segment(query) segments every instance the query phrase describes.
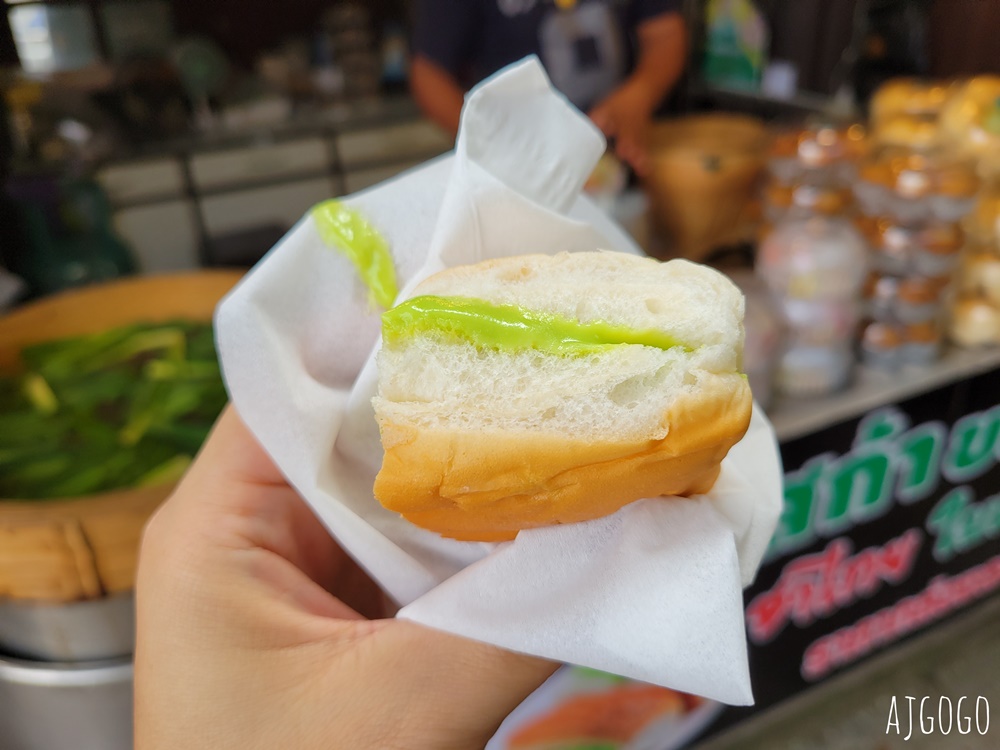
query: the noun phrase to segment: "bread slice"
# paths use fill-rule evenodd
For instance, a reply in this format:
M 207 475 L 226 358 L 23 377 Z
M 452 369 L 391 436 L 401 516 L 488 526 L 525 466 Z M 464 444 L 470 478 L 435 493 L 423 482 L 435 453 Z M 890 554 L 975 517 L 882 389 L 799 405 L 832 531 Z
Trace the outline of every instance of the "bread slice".
M 639 498 L 704 493 L 714 484 L 721 460 L 748 428 L 752 400 L 746 378 L 741 374 L 743 339 L 743 296 L 721 273 L 680 259 L 665 263 L 612 251 L 511 257 L 442 271 L 421 283 L 413 294 L 471 298 L 585 323 L 604 322 L 639 331 L 663 331 L 682 345 L 666 348 L 625 343 L 569 355 L 536 349 L 510 350 L 483 347 L 455 337 L 418 334 L 384 344 L 378 356 L 379 389 L 373 403 L 385 453 L 374 489 L 377 500 L 415 524 L 455 539 L 493 541 L 512 539 L 520 529 L 586 520 L 606 515 Z

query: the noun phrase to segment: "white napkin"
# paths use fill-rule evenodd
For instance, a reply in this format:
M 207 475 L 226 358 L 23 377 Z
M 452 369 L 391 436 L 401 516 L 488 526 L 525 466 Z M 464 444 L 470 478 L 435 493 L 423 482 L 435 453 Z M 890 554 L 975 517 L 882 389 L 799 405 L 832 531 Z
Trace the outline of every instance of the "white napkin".
M 773 432 L 758 410 L 746 438 L 732 450 L 713 492 L 701 498 L 643 500 L 597 521 L 522 532 L 515 541 L 498 545 L 450 541 L 411 525 L 376 503 L 371 488 L 382 457 L 370 401 L 375 389 L 374 353 L 379 341 L 379 316 L 346 256 L 324 244 L 308 214 L 218 307 L 216 324 L 221 360 L 232 401 L 253 433 L 341 545 L 403 606 L 397 616 L 521 652 L 591 667 L 736 704 L 751 704 L 741 589 L 751 581 L 776 523 L 781 501 L 781 472 Z M 629 238 L 579 193 L 605 145 L 601 134 L 551 87 L 537 60 L 528 58 L 485 82 L 468 95 L 455 152 L 343 201 L 360 211 L 386 238 L 391 246 L 405 299 L 418 281 L 442 267 L 512 254 L 603 249 L 638 252 Z

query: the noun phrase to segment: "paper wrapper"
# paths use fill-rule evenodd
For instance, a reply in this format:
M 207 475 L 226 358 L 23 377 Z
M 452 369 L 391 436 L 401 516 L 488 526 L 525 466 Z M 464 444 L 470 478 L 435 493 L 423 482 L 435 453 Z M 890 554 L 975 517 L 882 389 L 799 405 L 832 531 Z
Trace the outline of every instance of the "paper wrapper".
M 236 409 L 288 479 L 339 542 L 402 607 L 397 616 L 453 633 L 544 658 L 582 665 L 735 704 L 751 704 L 741 589 L 751 581 L 777 521 L 781 495 L 780 465 L 772 430 L 758 411 L 744 440 L 731 450 L 713 492 L 703 497 L 640 500 L 600 520 L 521 532 L 515 541 L 497 545 L 447 540 L 412 525 L 378 505 L 371 491 L 382 453 L 370 400 L 376 390 L 374 354 L 379 342 L 380 316 L 346 256 L 323 242 L 308 214 L 218 307 L 217 336 L 225 378 Z M 601 249 L 638 252 L 629 238 L 579 193 L 605 144 L 599 131 L 551 88 L 537 60 L 529 59 L 498 74 L 468 95 L 455 152 L 345 200 L 384 234 L 392 249 L 405 300 L 416 283 L 439 268 L 506 255 Z

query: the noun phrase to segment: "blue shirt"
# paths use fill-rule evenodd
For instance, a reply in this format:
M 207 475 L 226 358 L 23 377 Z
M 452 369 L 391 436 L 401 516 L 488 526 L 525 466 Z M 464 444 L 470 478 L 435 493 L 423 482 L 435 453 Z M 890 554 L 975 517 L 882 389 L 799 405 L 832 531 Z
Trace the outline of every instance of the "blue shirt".
M 586 110 L 612 91 L 632 68 L 635 29 L 645 20 L 679 10 L 680 0 L 579 0 L 568 9 L 560 9 L 553 0 L 418 0 L 413 42 L 414 52 L 427 58 L 453 75 L 466 88 L 504 67 L 531 54 L 538 55 L 554 85 L 580 108 Z

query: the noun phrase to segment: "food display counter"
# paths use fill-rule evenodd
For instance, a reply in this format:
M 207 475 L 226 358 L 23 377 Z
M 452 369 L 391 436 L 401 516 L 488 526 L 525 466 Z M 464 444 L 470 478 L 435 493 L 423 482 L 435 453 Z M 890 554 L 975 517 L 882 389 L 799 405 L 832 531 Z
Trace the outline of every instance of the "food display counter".
M 755 582 L 744 593 L 748 654 L 756 704 L 742 709 L 578 667 L 566 667 L 511 715 L 488 750 L 514 750 L 557 741 L 558 747 L 665 750 L 719 742 L 798 700 L 821 693 L 842 679 L 965 618 L 996 598 L 1000 577 L 1000 348 L 952 349 L 925 364 L 894 370 L 856 366 L 849 386 L 828 394 L 777 398 L 768 405 L 784 464 L 784 505 L 778 527 Z M 131 236 L 147 270 L 164 270 L 225 260 L 211 254 L 230 239 L 261 229 L 281 235 L 307 206 L 329 196 L 359 190 L 449 147 L 432 125 L 401 112 L 374 129 L 324 121 L 311 130 L 280 133 L 265 143 L 219 142 L 135 162 L 107 165 L 98 176 L 111 198 L 121 232 L 130 226 L 148 231 L 149 246 Z M 113 688 L 120 720 L 104 719 L 99 711 L 81 721 L 89 727 L 113 727 L 117 737 L 129 723 L 127 654 L 103 673 L 68 667 L 70 687 L 86 692 Z M 47 673 L 62 667 L 39 667 L 32 676 L 24 663 L 0 660 L 0 692 L 20 697 L 28 686 L 61 684 Z M 174 210 L 190 219 L 182 242 L 174 243 L 162 228 L 177 223 Z M 763 163 L 734 154 L 741 169 L 746 162 L 747 185 L 754 185 Z M 823 291 L 832 285 L 830 268 L 812 269 L 813 288 Z M 838 252 L 841 264 L 861 269 L 870 248 L 858 240 L 858 263 Z M 845 375 L 859 343 L 844 334 Z M 715 176 L 723 162 L 698 155 L 700 169 Z M 0 701 L 0 726 L 18 717 L 3 708 L 22 698 Z M 859 301 L 861 275 L 845 294 L 845 304 Z M 647 218 L 644 204 L 632 233 L 638 239 Z
M 928 632 L 995 595 L 1000 586 L 1000 408 L 996 391 L 1000 383 L 1000 349 L 953 350 L 933 365 L 890 373 L 860 370 L 854 387 L 839 394 L 809 401 L 777 403 L 772 411 L 785 470 L 785 508 L 767 557 L 754 585 L 745 592 L 746 616 L 758 712 L 851 669 L 917 635 Z M 747 716 L 747 710 L 730 709 L 732 722 Z

